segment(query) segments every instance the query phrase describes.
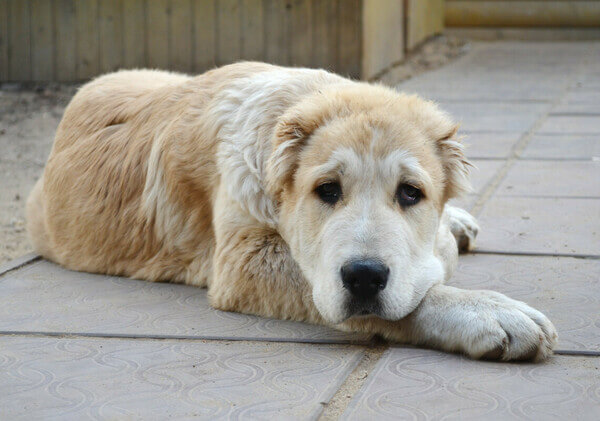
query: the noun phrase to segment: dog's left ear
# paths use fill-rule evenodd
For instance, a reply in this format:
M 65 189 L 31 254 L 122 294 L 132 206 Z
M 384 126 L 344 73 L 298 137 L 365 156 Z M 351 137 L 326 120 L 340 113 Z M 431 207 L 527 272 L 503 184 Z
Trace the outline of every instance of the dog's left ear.
M 467 159 L 464 153 L 464 145 L 456 135 L 458 129 L 458 125 L 453 125 L 450 130 L 441 136 L 437 142 L 437 147 L 442 160 L 445 176 L 445 185 L 444 194 L 445 200 L 456 197 L 471 191 L 471 185 L 469 179 L 469 170 L 472 165 Z
M 311 134 L 315 131 L 318 126 L 319 122 L 303 113 L 297 111 L 283 115 L 277 124 L 274 133 L 271 144 L 272 148 L 266 167 L 266 190 L 275 200 L 279 200 L 282 192 L 286 186 L 293 182 L 293 178 L 298 165 L 298 156 Z

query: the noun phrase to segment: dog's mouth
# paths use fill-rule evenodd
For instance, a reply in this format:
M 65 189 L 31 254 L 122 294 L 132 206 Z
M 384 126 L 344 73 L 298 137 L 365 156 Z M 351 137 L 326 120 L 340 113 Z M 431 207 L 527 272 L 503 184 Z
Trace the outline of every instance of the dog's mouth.
M 380 316 L 381 312 L 381 305 L 378 299 L 366 301 L 353 298 L 350 301 L 348 305 L 348 318 L 355 317 Z

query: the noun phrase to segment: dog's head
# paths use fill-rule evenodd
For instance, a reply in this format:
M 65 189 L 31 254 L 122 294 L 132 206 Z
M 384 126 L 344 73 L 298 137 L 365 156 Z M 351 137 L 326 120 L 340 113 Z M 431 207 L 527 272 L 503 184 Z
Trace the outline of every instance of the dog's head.
M 437 230 L 445 202 L 468 188 L 466 161 L 460 143 L 452 139 L 457 127 L 434 104 L 413 96 L 403 95 L 383 87 L 364 84 L 355 84 L 322 92 L 302 102 L 284 115 L 278 123 L 273 141 L 273 148 L 267 164 L 267 190 L 277 200 L 279 230 L 312 288 L 314 303 L 323 317 L 331 323 L 338 323 L 352 316 L 372 314 L 396 321 L 413 311 L 429 288 L 443 277 L 442 264 L 434 253 Z

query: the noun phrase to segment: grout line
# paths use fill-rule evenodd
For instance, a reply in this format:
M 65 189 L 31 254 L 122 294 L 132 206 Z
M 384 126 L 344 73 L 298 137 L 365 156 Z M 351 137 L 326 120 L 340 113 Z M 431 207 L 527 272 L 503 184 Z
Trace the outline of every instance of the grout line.
M 540 132 L 535 133 L 536 137 L 537 135 L 550 136 L 568 136 L 575 137 L 573 136 L 586 137 L 595 137 L 599 135 L 600 131 L 588 132 L 551 132 L 553 131 L 547 132 L 542 131 Z
M 64 338 L 85 338 L 108 339 L 158 340 L 179 340 L 202 341 L 261 342 L 300 343 L 309 344 L 352 345 L 368 345 L 372 344 L 372 339 L 356 340 L 315 339 L 293 338 L 279 338 L 267 337 L 263 338 L 243 337 L 227 337 L 208 335 L 201 336 L 183 335 L 162 335 L 158 334 L 154 335 L 150 334 L 144 335 L 109 333 L 66 332 L 54 331 L 45 332 L 43 331 L 0 331 L 0 337 L 5 336 L 30 336 L 41 337 Z
M 357 394 L 362 388 L 384 354 L 389 349 L 389 345 L 379 344 L 364 350 L 363 357 L 359 363 L 352 372 L 348 375 L 335 394 L 326 404 L 323 412 L 318 420 L 338 420 L 344 413 Z
M 600 351 L 575 350 L 567 350 L 558 349 L 554 350 L 554 355 L 573 356 L 589 356 L 600 357 Z
M 593 157 L 582 157 L 564 158 L 544 157 L 540 157 L 518 156 L 517 159 L 521 162 L 525 162 L 525 163 L 529 161 L 534 162 L 567 162 L 597 162 Z M 479 156 L 470 156 L 466 157 L 470 160 L 491 161 L 504 161 L 510 158 L 507 156 L 501 157 Z
M 545 195 L 541 195 L 529 194 L 531 195 L 523 194 L 510 194 L 498 193 L 495 197 L 510 198 L 515 198 L 538 199 L 561 199 L 596 200 L 600 199 L 600 196 L 575 196 Z
M 462 104 L 475 104 L 479 103 L 502 104 L 547 104 L 552 103 L 552 99 L 514 99 L 492 98 L 469 98 L 465 99 L 449 98 L 446 99 L 442 98 L 435 98 L 435 102 L 443 103 Z
M 549 113 L 549 116 L 567 116 L 586 117 L 599 117 L 600 113 L 598 112 L 553 112 Z
M 556 257 L 575 258 L 579 259 L 600 260 L 600 255 L 588 254 L 579 254 L 557 253 L 529 252 L 509 251 L 477 249 L 466 254 L 476 254 L 495 255 L 499 255 L 533 257 Z
M 3 265 L 0 265 L 0 277 L 10 272 L 21 268 L 30 264 L 34 262 L 42 259 L 42 257 L 35 253 L 28 253 L 16 259 L 10 261 Z

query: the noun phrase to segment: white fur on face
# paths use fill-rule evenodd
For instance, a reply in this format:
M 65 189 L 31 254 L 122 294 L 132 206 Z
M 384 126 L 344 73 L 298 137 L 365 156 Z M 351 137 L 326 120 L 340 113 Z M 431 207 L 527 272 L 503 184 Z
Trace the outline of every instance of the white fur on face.
M 334 152 L 325 164 L 309 169 L 307 173 L 315 180 L 337 179 L 342 184 L 343 198 L 335 207 L 320 202 L 308 186 L 291 215 L 282 216 L 282 224 L 287 225 L 286 236 L 292 252 L 313 288 L 313 299 L 322 316 L 331 323 L 338 323 L 353 315 L 349 311 L 350 293 L 342 286 L 341 267 L 349 261 L 367 258 L 376 259 L 389 266 L 390 274 L 386 288 L 379 295 L 379 309 L 377 316 L 396 321 L 414 310 L 430 287 L 443 279 L 443 266 L 434 255 L 434 244 L 439 222 L 438 212 L 433 204 L 426 199 L 414 206 L 402 210 L 394 198 L 399 183 L 410 183 L 422 187 L 425 192 L 431 187 L 431 179 L 415 158 L 405 151 L 397 150 L 382 158 L 377 158 L 372 154 L 362 155 L 349 148 L 340 148 Z

